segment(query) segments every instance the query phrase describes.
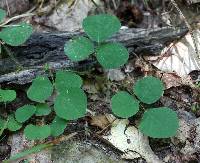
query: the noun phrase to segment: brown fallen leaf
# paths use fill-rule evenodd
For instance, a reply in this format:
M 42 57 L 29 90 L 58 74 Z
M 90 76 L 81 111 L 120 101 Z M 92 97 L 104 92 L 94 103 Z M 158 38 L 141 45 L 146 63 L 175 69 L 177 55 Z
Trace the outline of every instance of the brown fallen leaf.
M 90 125 L 98 127 L 102 129 L 106 128 L 110 123 L 106 116 L 107 115 L 98 115 L 96 116 L 90 116 L 90 118 L 91 118 L 89 122 L 90 124 Z

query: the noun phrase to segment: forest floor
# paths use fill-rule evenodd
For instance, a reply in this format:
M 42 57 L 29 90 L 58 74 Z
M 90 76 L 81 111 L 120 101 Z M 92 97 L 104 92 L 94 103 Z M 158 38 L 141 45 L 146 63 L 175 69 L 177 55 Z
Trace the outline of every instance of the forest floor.
M 190 4 L 185 1 L 178 0 L 175 4 L 173 0 L 167 0 L 163 2 L 162 0 L 132 0 L 119 1 L 105 0 L 37 0 L 33 1 L 25 0 L 1 0 L 0 7 L 5 9 L 10 17 L 26 13 L 30 15 L 16 20 L 17 21 L 25 21 L 31 23 L 37 32 L 76 31 L 81 29 L 82 20 L 88 15 L 106 12 L 117 15 L 121 21 L 124 28 L 140 28 L 149 29 L 168 26 L 172 27 L 185 26 L 190 25 L 188 34 L 182 38 L 171 43 L 157 56 L 137 56 L 130 60 L 123 68 L 119 69 L 104 71 L 99 68 L 94 69 L 89 72 L 82 75 L 84 82 L 83 90 L 88 94 L 88 111 L 87 116 L 76 121 L 69 122 L 63 137 L 67 139 L 50 149 L 29 156 L 24 159 L 30 162 L 43 163 L 48 163 L 52 162 L 59 163 L 74 163 L 78 162 L 82 163 L 115 162 L 152 162 L 153 159 L 157 162 L 182 163 L 186 162 L 195 163 L 200 163 L 200 59 L 197 58 L 200 53 L 200 3 Z M 116 90 L 120 90 L 123 86 L 130 87 L 134 84 L 136 80 L 147 75 L 152 75 L 161 79 L 164 83 L 166 88 L 163 97 L 154 105 L 169 107 L 176 111 L 180 120 L 180 126 L 176 137 L 165 139 L 159 139 L 147 138 L 138 134 L 137 128 L 133 126 L 137 124 L 137 116 L 128 120 L 119 119 L 114 126 L 118 126 L 118 128 L 113 127 L 113 117 L 110 107 L 110 97 Z M 24 136 L 22 130 L 14 133 L 5 131 L 0 138 L 0 161 L 7 159 L 18 152 L 28 148 L 39 142 L 28 141 Z M 14 84 L 2 84 L 1 88 L 11 88 L 17 90 L 18 96 L 16 100 L 6 106 L 6 111 L 4 105 L 0 105 L 0 109 L 3 113 L 9 111 L 15 110 L 22 105 L 31 103 L 26 96 L 26 91 L 30 83 L 22 85 Z M 68 134 L 74 133 L 71 139 L 68 139 Z M 132 136 L 125 132 L 128 128 Z M 193 32 L 195 39 L 192 39 L 191 32 Z M 131 138 L 130 142 L 126 141 Z

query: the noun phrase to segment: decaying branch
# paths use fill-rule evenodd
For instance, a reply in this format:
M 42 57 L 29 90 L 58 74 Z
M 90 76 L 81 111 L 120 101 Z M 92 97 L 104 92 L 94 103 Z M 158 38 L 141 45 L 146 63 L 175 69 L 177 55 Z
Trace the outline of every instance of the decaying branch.
M 11 83 L 24 84 L 32 81 L 35 76 L 41 74 L 45 74 L 45 64 L 49 63 L 48 64 L 50 69 L 56 70 L 61 69 L 73 69 L 84 70 L 89 69 L 97 64 L 96 61 L 91 58 L 84 61 L 75 63 L 75 62 L 70 61 L 64 53 L 64 49 L 63 49 L 65 42 L 77 36 L 83 35 L 82 32 L 64 32 L 60 33 L 34 33 L 28 41 L 23 45 L 19 47 L 9 48 L 14 55 L 16 60 L 23 66 L 22 70 L 18 71 L 18 65 L 10 58 L 5 58 L 0 60 L 0 83 Z M 138 55 L 158 55 L 165 46 L 173 41 L 178 39 L 183 36 L 188 32 L 187 28 L 181 28 L 163 27 L 165 28 L 145 29 L 126 29 L 122 30 L 109 40 L 107 41 L 120 42 L 127 47 L 130 54 L 130 58 L 134 57 L 135 53 Z

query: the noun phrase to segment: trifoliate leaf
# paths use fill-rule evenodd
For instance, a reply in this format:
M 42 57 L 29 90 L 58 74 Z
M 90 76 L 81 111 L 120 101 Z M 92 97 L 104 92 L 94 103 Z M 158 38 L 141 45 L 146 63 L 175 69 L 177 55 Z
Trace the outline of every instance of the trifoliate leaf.
M 32 27 L 28 24 L 26 23 L 22 23 L 20 24 L 11 26 L 3 28 L 3 29 L 0 33 L 0 39 L 2 39 L 5 43 L 10 45 L 13 46 L 18 46 L 26 42 L 27 39 L 29 38 L 33 31 Z
M 72 72 L 60 71 L 59 70 L 56 74 L 55 84 L 56 88 L 59 92 L 64 91 L 65 91 L 69 88 L 73 88 L 74 87 L 79 88 L 81 87 L 83 82 L 80 76 Z
M 100 46 L 97 51 L 97 55 L 96 56 L 98 61 L 103 67 L 107 69 L 111 69 L 118 68 L 123 65 L 128 61 L 129 54 L 126 48 L 122 45 L 118 43 L 108 43 Z
M 16 99 L 16 92 L 13 90 L 6 90 L 0 89 L 0 102 L 6 102 L 4 103 L 9 102 L 10 102 Z
M 35 115 L 38 116 L 43 116 L 47 115 L 51 113 L 51 109 L 48 105 L 44 103 L 41 103 L 36 105 L 36 110 Z
M 146 135 L 151 137 L 154 138 L 167 138 L 173 136 L 175 136 L 178 128 L 179 126 L 178 118 L 176 112 L 166 107 L 163 107 L 159 108 L 155 108 L 147 110 L 144 114 L 141 122 L 139 126 L 140 131 Z
M 89 57 L 90 54 L 94 53 L 94 46 L 92 42 L 88 39 L 85 37 L 79 37 L 66 43 L 64 47 L 64 51 L 67 56 L 73 61 L 80 61 L 85 59 Z
M 31 105 L 25 105 L 17 109 L 15 113 L 15 117 L 18 122 L 22 123 L 29 119 L 31 116 L 35 114 L 36 108 L 35 106 Z
M 124 118 L 128 118 L 136 114 L 139 110 L 139 104 L 138 100 L 137 100 L 132 96 L 126 92 L 122 91 L 119 92 L 112 97 L 111 102 L 111 107 L 114 114 L 120 117 Z
M 11 131 L 15 131 L 19 130 L 22 126 L 22 124 L 16 121 L 13 115 L 10 115 L 9 118 L 8 125 L 7 123 L 7 128 Z
M 86 112 L 87 106 L 87 98 L 84 92 L 84 91 L 79 88 L 71 88 L 66 91 L 67 92 L 62 92 L 61 94 L 56 97 L 54 105 L 55 113 L 56 111 L 57 116 L 66 120 L 74 120 L 84 116 Z
M 101 42 L 107 39 L 114 34 L 120 30 L 121 25 L 117 17 L 112 15 L 105 14 L 101 14 L 99 15 L 89 16 L 84 19 L 83 22 L 83 28 L 86 33 L 92 40 L 97 42 Z
M 41 102 L 41 103 L 43 102 L 50 97 L 53 91 L 53 87 L 52 84 L 48 78 L 46 77 L 45 77 L 40 76 L 35 79 L 34 79 L 32 84 L 28 90 L 27 93 L 28 98 L 32 100 L 37 102 Z
M 29 140 L 33 140 L 44 139 L 48 137 L 48 135 L 49 137 L 51 133 L 51 129 L 49 125 L 37 126 L 30 124 L 31 125 L 27 125 L 24 130 L 25 135 Z
M 6 11 L 1 9 L 0 10 L 0 24 L 6 16 Z
M 6 122 L 6 121 L 0 117 L 0 130 L 5 127 L 4 126 Z
M 143 102 L 149 104 L 151 104 L 155 102 L 163 95 L 164 91 L 164 86 L 162 82 L 157 78 L 150 76 L 146 77 L 145 77 L 137 81 L 133 88 L 133 90 L 136 96 Z
M 51 135 L 55 137 L 60 135 L 64 132 L 64 128 L 65 129 L 67 125 L 67 121 L 57 116 L 56 116 L 53 121 L 51 125 Z

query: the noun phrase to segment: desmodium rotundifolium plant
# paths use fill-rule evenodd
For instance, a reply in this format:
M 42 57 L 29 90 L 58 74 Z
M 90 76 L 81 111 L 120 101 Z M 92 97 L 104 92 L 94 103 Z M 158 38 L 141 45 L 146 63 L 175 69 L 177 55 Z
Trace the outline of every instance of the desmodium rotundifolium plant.
M 44 139 L 50 136 L 58 136 L 62 134 L 67 126 L 68 120 L 75 120 L 79 118 L 84 117 L 87 111 L 87 96 L 81 88 L 83 84 L 82 78 L 73 72 L 61 70 L 56 72 L 55 80 L 50 81 L 48 77 L 42 76 L 38 76 L 33 80 L 32 84 L 27 91 L 27 97 L 36 103 L 33 105 L 25 105 L 17 109 L 14 115 L 9 116 L 8 120 L 0 119 L 0 129 L 8 129 L 12 131 L 19 130 L 22 126 L 22 124 L 28 121 L 31 117 L 46 116 L 55 111 L 55 116 L 51 123 L 39 125 L 33 123 L 26 125 L 24 132 L 27 138 L 31 140 Z M 66 55 L 73 61 L 80 61 L 89 57 L 89 55 L 94 55 L 103 68 L 107 69 L 114 68 L 118 68 L 127 62 L 129 55 L 127 49 L 122 45 L 118 43 L 106 42 L 107 39 L 118 31 L 121 26 L 119 20 L 114 16 L 106 14 L 99 14 L 101 15 L 89 16 L 83 20 L 83 28 L 88 37 L 81 36 L 73 39 L 65 44 L 64 49 Z M 128 118 L 133 116 L 138 112 L 141 107 L 147 106 L 151 106 L 164 94 L 164 85 L 159 79 L 152 76 L 147 76 L 137 81 L 133 87 L 131 96 L 127 91 L 118 91 L 111 99 L 111 108 L 113 113 L 117 116 L 123 118 Z M 145 108 L 145 111 L 142 117 L 138 128 L 145 135 L 155 138 L 167 138 L 175 135 L 178 128 L 178 118 L 176 112 L 169 108 L 165 107 L 161 107 L 157 108 Z M 9 90 L 0 90 L 0 102 L 10 102 L 16 98 L 16 94 L 15 91 Z M 53 109 L 48 105 L 47 101 L 52 95 L 55 96 Z
M 14 46 L 18 46 L 22 44 L 29 38 L 33 31 L 32 26 L 26 23 L 22 23 L 15 25 L 6 25 L 5 21 L 4 23 L 6 16 L 6 11 L 0 9 L 0 54 L 1 56 L 2 48 L 3 47 L 4 47 L 6 51 L 6 45 Z M 13 114 L 10 114 L 6 119 L 6 120 L 0 117 L 0 136 L 6 128 L 10 130 L 10 131 L 14 131 L 19 130 L 22 126 L 15 118 Z M 6 103 L 4 104 L 11 102 L 16 99 L 16 94 L 15 90 L 4 90 L 0 88 L 0 103 Z
M 106 69 L 117 68 L 123 65 L 127 62 L 129 55 L 127 50 L 122 44 L 109 42 L 105 42 L 108 38 L 120 30 L 121 25 L 117 17 L 110 15 L 104 14 L 100 14 L 102 15 L 88 16 L 85 20 L 84 18 L 83 23 L 82 25 L 85 32 L 88 35 L 89 39 L 83 36 L 79 37 L 76 38 L 65 44 L 64 50 L 68 57 L 73 61 L 79 61 L 83 60 L 87 58 L 93 53 L 96 57 L 99 63 Z
M 5 43 L 6 44 L 12 46 L 18 46 L 22 44 L 29 38 L 33 31 L 33 30 L 32 26 L 28 24 L 23 22 L 23 23 L 8 25 L 7 26 L 5 22 L 4 24 L 4 21 L 6 17 L 6 11 L 0 9 L 0 52 L 1 54 L 2 45 L 3 47 Z

